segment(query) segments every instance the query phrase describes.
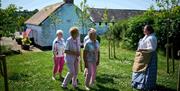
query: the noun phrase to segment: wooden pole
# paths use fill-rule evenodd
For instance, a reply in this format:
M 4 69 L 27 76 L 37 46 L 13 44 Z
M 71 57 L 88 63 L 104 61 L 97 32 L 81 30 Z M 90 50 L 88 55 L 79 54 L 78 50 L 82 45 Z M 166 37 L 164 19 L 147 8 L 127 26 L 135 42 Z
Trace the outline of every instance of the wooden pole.
M 114 50 L 114 58 L 116 58 L 115 46 L 115 39 L 113 39 L 114 44 L 113 42 Z
M 83 71 L 82 62 L 83 60 L 82 55 L 82 51 L 80 47 L 80 61 L 79 59 L 80 63 L 80 69 L 82 73 Z
M 179 63 L 178 76 L 177 87 L 177 91 L 180 91 L 180 61 L 179 59 Z M 177 55 L 180 56 L 180 51 L 179 49 Z
M 177 91 L 180 91 L 180 62 L 179 60 L 179 65 L 178 76 L 178 80 L 177 87 Z
M 166 46 L 167 44 L 166 49 L 166 54 L 167 66 L 167 73 L 169 73 L 169 44 L 167 42 Z
M 110 38 L 109 40 L 109 60 L 111 55 L 110 44 Z
M 4 78 L 5 90 L 6 91 L 8 91 L 8 78 L 7 73 L 6 60 L 5 55 L 0 55 L 0 60 L 2 61 L 3 65 Z
M 111 57 L 113 57 L 113 40 L 111 38 L 110 49 L 111 53 Z
M 175 65 L 174 62 L 175 64 L 174 59 L 174 53 L 173 48 L 173 44 L 171 44 L 171 56 L 173 68 L 173 74 L 175 71 Z

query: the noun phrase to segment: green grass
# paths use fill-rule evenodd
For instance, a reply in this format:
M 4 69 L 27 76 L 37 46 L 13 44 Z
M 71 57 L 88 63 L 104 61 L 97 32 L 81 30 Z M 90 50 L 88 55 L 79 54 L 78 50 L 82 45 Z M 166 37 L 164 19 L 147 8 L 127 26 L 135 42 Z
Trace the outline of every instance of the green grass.
M 60 86 L 61 82 L 58 80 L 54 81 L 51 79 L 52 73 L 53 62 L 52 59 L 52 55 L 51 51 L 45 51 L 43 52 L 32 52 L 16 55 L 12 55 L 7 57 L 8 77 L 9 81 L 8 82 L 10 91 L 60 91 L 62 90 Z M 135 51 L 126 50 L 120 48 L 116 49 L 117 59 L 108 59 L 108 47 L 106 41 L 102 41 L 101 46 L 101 61 L 99 66 L 97 70 L 98 70 L 97 74 L 96 83 L 95 87 L 91 90 L 112 91 L 132 91 L 131 84 L 132 65 Z M 175 65 L 176 63 L 175 69 L 176 67 L 175 73 L 167 74 L 166 71 L 166 61 L 164 56 L 162 56 L 162 53 L 158 53 L 158 77 L 157 84 L 161 86 L 162 88 L 167 89 L 176 89 L 177 77 L 178 62 L 176 60 Z M 79 81 L 79 89 L 77 90 L 85 90 L 84 85 L 84 79 L 83 72 L 79 72 L 78 77 Z M 3 91 L 4 89 L 3 77 L 1 75 L 0 77 L 0 91 Z M 65 76 L 67 71 L 67 68 L 65 64 L 63 72 L 63 76 Z M 68 85 L 69 90 L 73 90 L 72 86 Z

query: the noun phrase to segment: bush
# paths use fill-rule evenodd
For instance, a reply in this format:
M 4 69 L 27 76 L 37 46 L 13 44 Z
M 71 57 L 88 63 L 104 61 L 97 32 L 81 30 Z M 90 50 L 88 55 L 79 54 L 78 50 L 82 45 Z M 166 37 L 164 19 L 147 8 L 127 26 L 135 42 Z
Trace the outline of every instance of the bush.
M 23 38 L 22 41 L 22 45 L 30 45 L 32 43 L 30 39 L 27 37 L 25 38 Z
M 143 29 L 146 24 L 152 24 L 154 22 L 152 18 L 148 16 L 144 15 L 140 16 L 137 16 L 129 19 L 128 24 L 127 22 L 128 27 L 124 34 L 124 38 L 125 37 L 124 39 L 127 39 L 130 40 L 130 43 L 132 47 L 130 47 L 134 49 L 137 48 L 138 43 L 139 39 L 143 37 L 144 36 L 143 33 Z
M 22 38 L 21 37 L 17 37 L 16 40 L 17 44 L 21 45 L 22 43 Z
M 30 44 L 32 43 L 30 39 L 27 37 L 25 38 L 23 38 L 22 41 L 22 46 L 21 44 L 22 49 L 27 50 L 31 49 L 30 48 Z
M 169 10 L 156 11 L 152 9 L 151 9 L 147 11 L 142 15 L 132 17 L 127 20 L 120 21 L 114 25 L 110 27 L 109 35 L 108 33 L 107 33 L 110 37 L 110 34 L 114 38 L 119 41 L 121 40 L 121 47 L 129 49 L 136 49 L 138 45 L 138 42 L 141 37 L 142 39 L 144 35 L 143 33 L 143 29 L 146 24 L 152 25 L 155 31 L 158 41 L 158 48 L 164 51 L 165 53 L 165 45 L 167 42 L 167 38 L 169 39 L 169 43 L 173 43 L 174 53 L 175 55 L 173 56 L 177 58 L 177 51 L 180 50 L 179 46 L 180 46 L 180 24 L 180 6 L 175 6 L 177 7 L 174 7 Z
M 114 37 L 114 38 L 118 39 L 118 38 L 122 39 L 121 47 L 131 49 L 135 49 L 137 48 L 139 39 L 143 37 L 144 36 L 143 31 L 144 26 L 147 24 L 148 24 L 152 25 L 155 31 L 156 35 L 158 39 L 158 48 L 165 50 L 165 47 L 164 47 L 167 42 L 167 36 L 170 40 L 170 42 L 174 44 L 175 51 L 180 50 L 180 48 L 177 47 L 180 46 L 179 41 L 180 40 L 178 36 L 180 36 L 180 15 L 180 6 L 178 6 L 173 8 L 169 11 L 164 11 L 166 10 L 160 11 L 156 11 L 152 9 L 151 9 L 147 11 L 142 15 L 136 16 L 133 17 L 128 19 L 129 20 L 120 21 L 111 27 L 110 32 Z

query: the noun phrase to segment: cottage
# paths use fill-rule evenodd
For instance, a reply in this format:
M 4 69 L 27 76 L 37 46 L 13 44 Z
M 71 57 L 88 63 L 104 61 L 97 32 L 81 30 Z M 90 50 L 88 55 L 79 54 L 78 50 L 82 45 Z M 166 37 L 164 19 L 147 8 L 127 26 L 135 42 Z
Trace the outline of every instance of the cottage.
M 73 4 L 73 0 L 63 0 L 65 1 L 61 3 L 57 3 L 46 7 L 41 10 L 34 15 L 25 22 L 27 28 L 32 30 L 29 35 L 31 37 L 34 39 L 34 43 L 39 46 L 44 47 L 46 47 L 51 46 L 53 41 L 56 36 L 56 31 L 59 29 L 63 30 L 64 34 L 64 39 L 67 39 L 69 36 L 69 28 L 77 25 L 79 21 L 79 17 L 77 14 L 77 9 L 79 9 L 78 7 Z M 87 34 L 87 28 L 85 28 L 79 27 L 81 35 L 82 34 Z M 90 18 L 89 21 L 91 24 Z M 83 29 L 85 30 L 82 30 Z
M 78 7 L 74 5 L 74 0 L 63 0 L 65 1 L 61 3 L 57 3 L 46 7 L 41 10 L 34 15 L 25 22 L 27 29 L 31 29 L 29 36 L 34 39 L 34 43 L 39 46 L 44 47 L 46 47 L 51 46 L 53 41 L 56 36 L 56 31 L 59 29 L 63 30 L 64 34 L 64 36 L 63 36 L 65 40 L 69 37 L 69 28 L 73 26 L 78 26 L 80 30 L 80 34 L 87 34 L 87 31 L 89 27 L 80 27 L 78 23 L 79 23 L 80 19 L 79 13 L 81 13 L 82 12 L 81 11 Z M 108 29 L 109 23 L 113 23 L 119 20 L 122 20 L 130 17 L 136 15 L 141 14 L 145 11 L 139 10 L 133 10 L 113 9 L 107 9 L 108 13 L 109 22 L 103 22 L 103 19 L 102 19 L 105 9 L 91 8 L 89 10 L 90 18 L 89 20 L 88 18 L 86 23 L 93 25 L 93 27 L 95 27 L 98 33 L 98 34 L 102 34 L 106 32 Z M 77 10 L 80 11 L 80 12 L 77 13 Z

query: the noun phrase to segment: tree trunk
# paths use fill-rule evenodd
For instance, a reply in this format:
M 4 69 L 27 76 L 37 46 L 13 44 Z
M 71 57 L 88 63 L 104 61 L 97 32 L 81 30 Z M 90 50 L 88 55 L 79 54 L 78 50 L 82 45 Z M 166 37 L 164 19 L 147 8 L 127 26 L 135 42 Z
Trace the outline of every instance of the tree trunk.
M 166 50 L 166 54 L 167 66 L 167 73 L 169 73 L 169 48 L 167 46 Z
M 110 44 L 110 38 L 109 41 L 109 46 L 108 44 L 109 50 L 109 60 L 111 55 Z
M 114 58 L 116 58 L 115 46 L 115 39 L 113 40 L 114 44 L 113 42 L 114 50 Z
M 173 43 L 171 46 L 171 56 L 173 68 L 173 74 L 175 72 L 175 68 L 174 61 L 174 53 L 173 49 L 174 51 L 173 47 Z

